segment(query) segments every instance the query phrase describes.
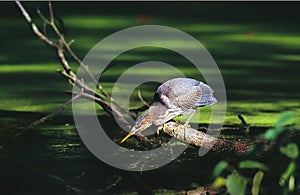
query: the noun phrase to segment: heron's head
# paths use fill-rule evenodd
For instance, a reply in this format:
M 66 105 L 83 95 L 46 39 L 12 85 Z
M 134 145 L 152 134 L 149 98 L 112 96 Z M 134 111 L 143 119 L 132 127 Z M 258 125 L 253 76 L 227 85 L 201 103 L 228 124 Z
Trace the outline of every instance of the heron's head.
M 132 128 L 128 135 L 121 140 L 121 144 L 131 136 L 146 129 L 152 125 L 160 126 L 161 125 L 168 121 L 176 116 L 181 115 L 179 114 L 181 113 L 176 110 L 169 109 L 163 104 L 159 102 L 154 102 L 149 108 L 146 113 L 145 113 L 137 118 L 135 124 Z
M 149 111 L 147 111 L 147 112 L 137 118 L 135 124 L 131 129 L 127 136 L 122 139 L 120 143 L 122 143 L 127 140 L 127 139 L 133 135 L 134 135 L 138 132 L 140 132 L 146 129 L 153 124 L 152 121 L 151 114 L 150 116 Z

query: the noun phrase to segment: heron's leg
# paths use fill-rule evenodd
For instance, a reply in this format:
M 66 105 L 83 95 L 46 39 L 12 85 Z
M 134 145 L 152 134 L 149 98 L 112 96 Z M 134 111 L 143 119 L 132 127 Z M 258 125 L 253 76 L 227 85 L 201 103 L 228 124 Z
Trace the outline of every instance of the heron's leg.
M 188 126 L 190 121 L 194 115 L 196 110 L 193 110 L 188 117 L 185 123 L 184 124 L 184 139 L 186 139 L 186 131 L 185 131 Z
M 194 115 L 196 110 L 192 110 L 192 111 L 189 115 L 186 121 L 183 126 L 184 129 L 184 139 L 186 139 L 186 135 L 185 132 L 186 128 L 190 125 L 189 124 L 190 121 Z M 176 131 L 182 127 L 181 125 L 179 125 L 172 130 Z M 163 128 L 164 130 L 164 127 Z
M 194 115 L 196 110 L 193 110 L 188 117 L 185 123 L 184 124 L 185 127 L 188 126 L 190 121 Z

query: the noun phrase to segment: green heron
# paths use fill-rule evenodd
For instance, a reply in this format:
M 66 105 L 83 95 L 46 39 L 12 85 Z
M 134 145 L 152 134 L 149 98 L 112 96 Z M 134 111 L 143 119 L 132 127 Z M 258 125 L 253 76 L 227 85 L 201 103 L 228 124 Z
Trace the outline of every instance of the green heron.
M 210 86 L 207 85 L 202 82 L 189 78 L 176 78 L 167 81 L 159 86 L 156 92 L 161 102 L 155 102 L 149 107 L 148 111 L 137 118 L 135 124 L 132 128 L 128 135 L 121 140 L 121 144 L 122 143 L 131 136 L 146 129 L 152 125 L 160 126 L 173 118 L 177 116 L 184 115 L 189 115 L 184 125 L 186 127 L 193 116 L 197 108 L 211 105 L 217 102 L 216 98 L 213 95 L 213 91 Z

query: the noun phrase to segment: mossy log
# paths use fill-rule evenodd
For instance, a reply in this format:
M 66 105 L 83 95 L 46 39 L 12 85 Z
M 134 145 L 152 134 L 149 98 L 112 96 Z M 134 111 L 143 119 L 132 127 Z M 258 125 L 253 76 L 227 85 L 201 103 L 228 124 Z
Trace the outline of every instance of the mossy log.
M 185 127 L 181 124 L 174 122 L 169 122 L 165 124 L 164 124 L 162 128 L 163 132 L 184 142 L 194 145 L 194 146 L 203 147 L 210 149 L 214 151 L 231 151 L 240 154 L 244 153 L 249 147 L 256 143 L 261 142 L 266 142 L 266 140 L 246 141 L 230 140 L 217 138 L 196 129 L 189 127 L 183 128 Z

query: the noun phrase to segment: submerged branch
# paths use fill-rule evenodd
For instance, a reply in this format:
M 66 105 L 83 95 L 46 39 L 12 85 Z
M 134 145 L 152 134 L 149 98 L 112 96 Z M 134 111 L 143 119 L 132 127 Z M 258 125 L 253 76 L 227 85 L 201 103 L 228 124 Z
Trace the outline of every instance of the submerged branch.
M 32 123 L 26 128 L 21 131 L 17 132 L 14 136 L 15 138 L 19 136 L 35 126 L 36 126 L 52 118 L 62 112 L 67 106 L 75 101 L 82 96 L 82 93 L 79 93 L 73 97 L 62 105 L 55 111 L 37 120 Z

